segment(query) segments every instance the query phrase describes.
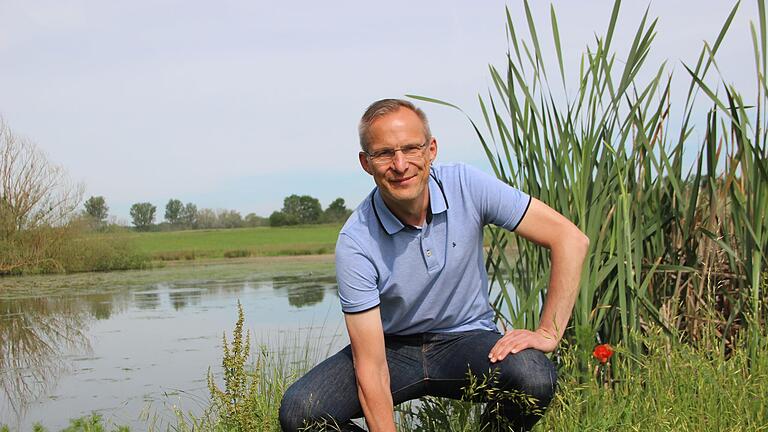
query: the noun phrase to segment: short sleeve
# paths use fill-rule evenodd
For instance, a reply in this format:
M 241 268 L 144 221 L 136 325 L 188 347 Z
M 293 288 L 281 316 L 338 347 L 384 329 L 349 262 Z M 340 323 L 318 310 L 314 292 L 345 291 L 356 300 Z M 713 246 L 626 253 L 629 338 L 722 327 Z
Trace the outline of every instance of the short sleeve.
M 338 291 L 343 313 L 353 313 L 365 311 L 379 305 L 380 301 L 377 283 L 377 273 L 372 261 L 368 258 L 359 244 L 346 234 L 341 233 L 337 241 L 335 259 Z
M 463 181 L 470 192 L 469 196 L 480 216 L 483 224 L 493 224 L 514 232 L 526 213 L 531 201 L 531 197 L 523 192 L 478 169 L 465 165 Z

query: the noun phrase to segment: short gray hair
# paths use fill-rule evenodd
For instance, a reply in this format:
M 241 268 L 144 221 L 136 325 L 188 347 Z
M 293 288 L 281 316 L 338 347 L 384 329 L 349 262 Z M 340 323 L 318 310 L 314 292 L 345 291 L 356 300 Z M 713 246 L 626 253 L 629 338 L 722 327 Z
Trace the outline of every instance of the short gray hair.
M 426 114 L 419 108 L 410 102 L 405 100 L 397 99 L 382 99 L 371 104 L 366 110 L 361 119 L 358 127 L 359 137 L 361 148 L 366 153 L 368 149 L 370 128 L 372 124 L 376 119 L 395 112 L 403 108 L 407 109 L 415 113 L 422 122 L 425 138 L 427 141 L 432 136 Z

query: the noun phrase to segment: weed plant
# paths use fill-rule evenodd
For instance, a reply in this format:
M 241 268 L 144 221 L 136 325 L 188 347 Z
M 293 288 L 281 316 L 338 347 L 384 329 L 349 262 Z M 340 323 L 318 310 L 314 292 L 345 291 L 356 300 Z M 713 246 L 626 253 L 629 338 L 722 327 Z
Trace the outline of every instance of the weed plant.
M 258 393 L 259 385 L 262 381 L 263 364 L 260 356 L 251 370 L 246 368 L 250 355 L 250 331 L 243 336 L 244 313 L 241 304 L 238 300 L 238 319 L 233 332 L 231 345 L 227 343 L 226 335 L 223 336 L 223 358 L 222 363 L 224 384 L 224 389 L 220 389 L 215 382 L 214 376 L 209 368 L 208 375 L 208 387 L 211 394 L 214 409 L 219 413 L 220 424 L 227 430 L 247 431 L 254 430 L 262 430 L 270 426 L 268 416 L 270 405 L 259 403 L 270 399 L 260 399 Z
M 272 352 L 262 345 L 255 356 L 255 360 L 251 361 L 250 332 L 243 334 L 244 318 L 242 307 L 238 301 L 238 317 L 233 331 L 231 343 L 223 336 L 223 353 L 222 366 L 224 387 L 218 387 L 213 373 L 209 369 L 208 376 L 208 385 L 211 396 L 211 406 L 203 416 L 199 417 L 178 415 L 179 423 L 178 430 L 257 431 L 280 431 L 278 412 L 283 395 L 289 386 L 312 366 L 329 354 L 327 346 L 323 347 L 309 335 L 305 341 L 295 340 L 291 343 L 282 342 L 282 347 Z

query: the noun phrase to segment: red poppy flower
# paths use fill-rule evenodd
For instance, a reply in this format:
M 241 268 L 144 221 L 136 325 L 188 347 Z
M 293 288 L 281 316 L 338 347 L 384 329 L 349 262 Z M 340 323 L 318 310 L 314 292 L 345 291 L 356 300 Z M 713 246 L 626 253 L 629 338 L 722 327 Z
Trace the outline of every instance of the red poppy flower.
M 612 347 L 608 344 L 600 344 L 595 347 L 593 351 L 593 356 L 597 359 L 603 364 L 607 362 L 614 353 Z

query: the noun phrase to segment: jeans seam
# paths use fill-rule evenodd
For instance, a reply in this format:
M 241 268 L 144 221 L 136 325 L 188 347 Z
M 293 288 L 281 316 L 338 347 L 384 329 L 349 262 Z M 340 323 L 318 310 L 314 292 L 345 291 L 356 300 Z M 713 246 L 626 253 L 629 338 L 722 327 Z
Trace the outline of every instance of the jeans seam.
M 404 386 L 396 390 L 394 390 L 393 389 L 392 394 L 400 392 L 406 389 L 416 385 L 420 384 L 424 382 L 424 380 L 420 380 Z

